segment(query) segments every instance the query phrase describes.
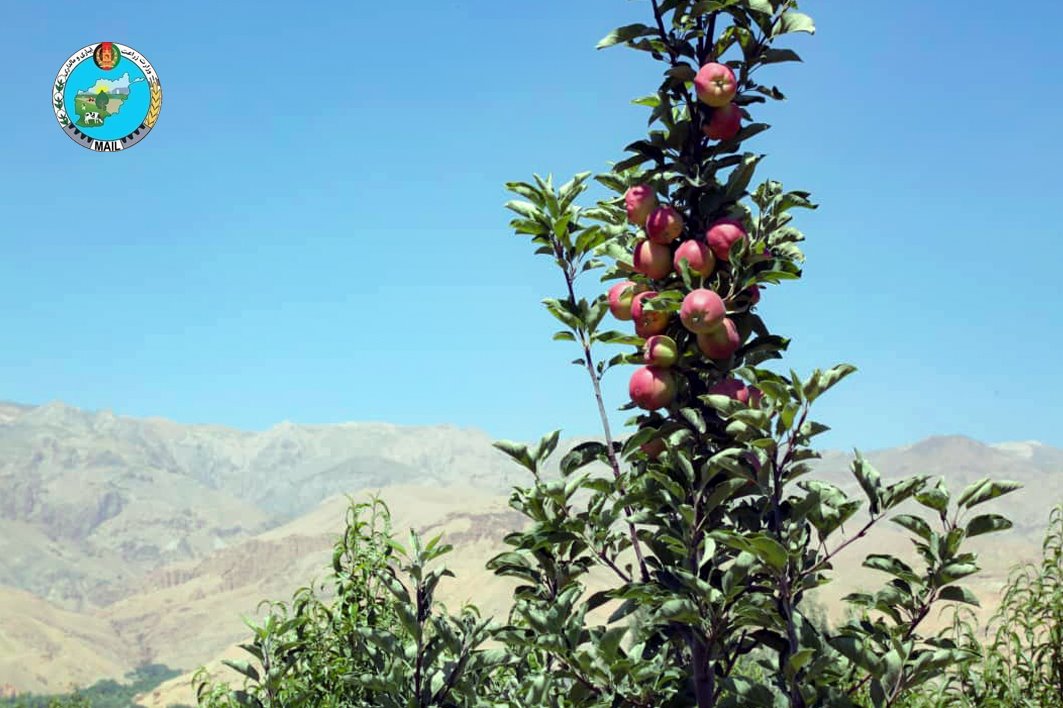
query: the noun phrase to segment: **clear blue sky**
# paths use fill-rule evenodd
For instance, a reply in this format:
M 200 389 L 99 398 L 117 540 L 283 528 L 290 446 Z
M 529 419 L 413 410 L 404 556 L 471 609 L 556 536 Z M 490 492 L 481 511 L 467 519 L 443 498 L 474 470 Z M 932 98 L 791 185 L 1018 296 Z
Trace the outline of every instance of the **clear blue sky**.
M 102 5 L 4 0 L 0 40 L 7 58 L 0 202 L 0 398 L 36 404 L 58 399 L 85 408 L 262 429 L 286 419 L 306 423 L 377 420 L 406 424 L 445 423 L 483 428 L 495 437 L 529 439 L 558 426 L 568 434 L 593 434 L 597 417 L 584 373 L 569 364 L 573 345 L 549 340 L 556 327 L 538 301 L 562 290 L 554 268 L 509 231 L 504 181 L 601 169 L 644 131 L 646 110 L 629 103 L 657 86 L 658 64 L 628 49 L 594 50 L 610 28 L 646 17 L 649 3 L 620 0 L 544 0 L 540 2 L 110 2 Z M 776 127 L 749 145 L 769 155 L 758 175 L 813 192 L 821 210 L 798 215 L 808 239 L 805 279 L 767 290 L 760 308 L 772 329 L 795 338 L 787 363 L 802 372 L 847 360 L 861 370 L 820 403 L 817 417 L 835 429 L 822 439 L 829 447 L 871 449 L 913 442 L 931 434 L 965 434 L 988 442 L 1031 438 L 1063 446 L 1059 352 L 1063 337 L 1058 278 L 1063 246 L 1059 219 L 1063 60 L 1057 49 L 1063 6 L 1047 2 L 1011 15 L 989 2 L 901 2 L 805 3 L 820 31 L 790 42 L 807 60 L 771 71 L 790 99 L 758 114 Z M 116 155 L 95 154 L 72 143 L 56 126 L 48 90 L 61 63 L 78 48 L 101 39 L 126 43 L 147 55 L 162 78 L 165 102 L 157 127 L 141 145 Z M 627 372 L 618 368 L 605 382 L 611 409 L 625 401 Z

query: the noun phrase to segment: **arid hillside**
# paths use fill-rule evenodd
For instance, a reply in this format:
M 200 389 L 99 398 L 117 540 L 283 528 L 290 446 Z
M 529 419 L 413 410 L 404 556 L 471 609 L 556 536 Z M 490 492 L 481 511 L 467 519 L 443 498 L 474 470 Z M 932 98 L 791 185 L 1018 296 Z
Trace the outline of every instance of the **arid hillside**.
M 438 596 L 451 607 L 469 599 L 500 619 L 508 606 L 512 583 L 484 571 L 484 562 L 503 548 L 501 537 L 524 522 L 506 503 L 512 485 L 527 482 L 527 474 L 494 449 L 483 432 L 447 427 L 406 428 L 376 423 L 308 427 L 286 423 L 260 433 L 85 412 L 58 403 L 34 407 L 0 403 L 0 687 L 18 691 L 55 692 L 106 677 L 119 678 L 137 665 L 153 661 L 190 672 L 203 663 L 213 667 L 248 635 L 242 616 L 254 616 L 261 599 L 287 599 L 296 588 L 325 577 L 333 542 L 343 528 L 348 494 L 360 497 L 379 491 L 392 510 L 396 535 L 402 543 L 410 526 L 425 534 L 441 533 L 456 549 L 445 561 L 458 577 L 445 580 Z M 986 475 L 1023 482 L 1025 488 L 986 506 L 1015 520 L 1012 532 L 971 542 L 985 570 L 970 584 L 990 612 L 1010 564 L 1037 557 L 1050 508 L 1063 500 L 1063 451 L 1031 442 L 987 445 L 962 437 L 933 437 L 907 447 L 866 453 L 887 480 L 914 473 L 943 476 L 953 490 Z M 883 551 L 914 558 L 904 532 L 885 524 L 838 556 L 838 583 L 827 587 L 820 597 L 834 618 L 841 616 L 840 596 L 860 586 L 879 582 L 878 573 L 858 567 L 865 554 Z M 815 473 L 863 497 L 847 469 L 851 455 L 826 451 Z M 187 675 L 165 683 L 151 705 L 191 701 Z M 609 575 L 596 572 L 595 582 L 607 583 Z

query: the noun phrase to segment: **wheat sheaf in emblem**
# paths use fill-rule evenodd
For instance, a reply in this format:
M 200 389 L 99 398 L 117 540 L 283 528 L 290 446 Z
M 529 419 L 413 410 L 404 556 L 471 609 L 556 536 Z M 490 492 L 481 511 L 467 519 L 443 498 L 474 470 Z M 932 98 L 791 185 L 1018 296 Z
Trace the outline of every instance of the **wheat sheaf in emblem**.
M 81 48 L 63 63 L 53 84 L 53 110 L 62 129 L 71 139 L 86 148 L 98 152 L 120 152 L 140 142 L 155 126 L 161 113 L 162 99 L 161 82 L 155 69 L 143 54 L 124 44 L 109 41 L 94 43 Z
M 149 129 L 153 127 L 158 118 L 161 109 L 162 101 L 162 93 L 161 86 L 158 82 L 151 84 L 150 88 L 151 92 L 150 106 L 146 117 L 143 124 Z

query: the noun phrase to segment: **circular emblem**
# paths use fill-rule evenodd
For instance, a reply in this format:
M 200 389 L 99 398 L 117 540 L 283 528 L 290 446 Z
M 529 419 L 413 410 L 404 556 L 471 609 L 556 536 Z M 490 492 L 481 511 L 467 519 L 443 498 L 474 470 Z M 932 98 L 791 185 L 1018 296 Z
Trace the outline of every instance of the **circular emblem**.
M 89 149 L 100 152 L 114 152 L 126 149 L 142 140 L 154 126 L 161 110 L 162 90 L 158 75 L 145 57 L 130 47 L 114 42 L 102 42 L 84 47 L 69 58 L 60 69 L 53 87 L 53 108 L 60 126 L 74 141 Z

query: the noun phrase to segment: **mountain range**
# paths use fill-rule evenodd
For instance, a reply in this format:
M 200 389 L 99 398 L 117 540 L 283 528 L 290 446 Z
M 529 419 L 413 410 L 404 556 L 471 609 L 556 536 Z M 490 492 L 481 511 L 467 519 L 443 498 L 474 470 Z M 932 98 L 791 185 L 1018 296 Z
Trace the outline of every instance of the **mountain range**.
M 0 402 L 0 692 L 56 692 L 104 678 L 119 678 L 139 664 L 154 662 L 189 671 L 238 654 L 234 645 L 248 634 L 241 615 L 254 616 L 261 599 L 285 599 L 299 587 L 325 575 L 332 544 L 343 528 L 348 496 L 379 492 L 391 507 L 400 542 L 408 527 L 443 536 L 457 550 L 444 560 L 457 576 L 440 587 L 440 599 L 449 604 L 471 599 L 488 614 L 504 615 L 513 583 L 484 571 L 483 562 L 503 548 L 502 537 L 525 521 L 505 503 L 512 486 L 530 483 L 530 476 L 491 446 L 492 439 L 481 431 L 450 426 L 406 427 L 377 423 L 302 425 L 285 422 L 260 433 L 85 411 L 60 403 L 33 406 Z M 1001 586 L 1013 562 L 1036 559 L 1050 508 L 1063 501 L 1063 451 L 1033 441 L 990 445 L 959 436 L 936 436 L 902 448 L 865 452 L 887 480 L 916 473 L 943 476 L 953 491 L 983 476 L 1020 481 L 1025 487 L 990 504 L 1016 523 L 1010 532 L 970 541 L 984 569 L 971 586 L 984 602 L 982 617 L 994 607 Z M 892 552 L 912 556 L 905 533 L 882 526 L 841 554 L 836 565 L 840 581 L 824 588 L 822 600 L 833 617 L 841 611 L 840 597 L 863 583 L 882 582 L 875 572 L 859 567 L 866 552 Z M 815 476 L 838 484 L 855 496 L 862 497 L 848 470 L 852 454 L 826 450 L 814 465 Z M 143 704 L 191 703 L 187 675 L 166 683 Z M 554 459 L 577 442 L 564 441 Z

